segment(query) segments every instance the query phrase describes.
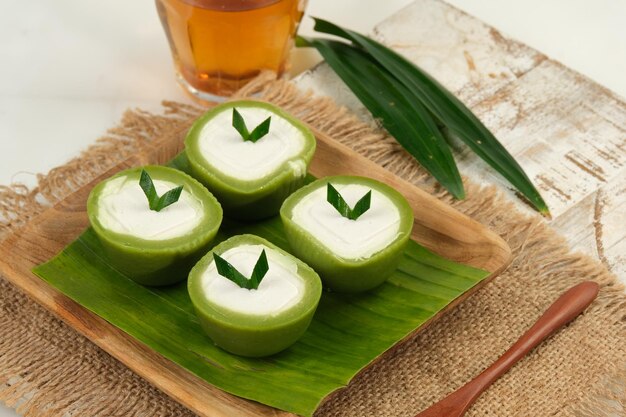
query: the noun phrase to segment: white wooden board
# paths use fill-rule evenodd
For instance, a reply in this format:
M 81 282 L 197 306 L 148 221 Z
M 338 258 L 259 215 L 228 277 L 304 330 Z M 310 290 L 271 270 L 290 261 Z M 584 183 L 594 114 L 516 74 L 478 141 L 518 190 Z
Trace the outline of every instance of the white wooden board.
M 425 69 L 467 103 L 512 153 L 541 191 L 553 214 L 551 225 L 567 238 L 572 247 L 598 258 L 626 284 L 626 102 L 601 86 L 530 48 L 506 37 L 482 22 L 439 0 L 418 0 L 376 26 L 373 36 Z M 326 65 L 321 65 L 296 79 L 299 85 L 333 97 L 370 121 L 369 113 Z M 497 183 L 519 202 L 520 209 L 530 211 L 528 207 L 519 201 L 507 183 L 460 143 L 455 154 L 462 173 L 481 183 Z

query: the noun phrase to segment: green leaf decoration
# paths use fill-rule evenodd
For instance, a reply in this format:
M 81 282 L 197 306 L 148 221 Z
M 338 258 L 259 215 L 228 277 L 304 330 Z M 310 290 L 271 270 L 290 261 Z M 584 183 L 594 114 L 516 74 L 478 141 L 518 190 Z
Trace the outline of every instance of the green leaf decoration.
M 352 42 L 364 51 L 381 67 L 394 77 L 424 106 L 455 136 L 459 138 L 465 143 L 479 156 L 511 183 L 540 213 L 549 216 L 549 210 L 545 202 L 522 168 L 498 140 L 471 111 L 456 97 L 427 73 L 394 51 L 371 39 L 356 32 L 345 29 L 322 19 L 314 18 L 316 31 L 341 37 Z M 337 71 L 334 64 L 329 61 L 330 66 Z M 346 82 L 350 88 L 354 90 L 351 83 Z
M 236 108 L 233 108 L 232 119 L 232 125 L 240 134 L 244 140 L 245 142 L 249 136 L 249 132 L 243 118 Z
M 287 350 L 268 358 L 244 358 L 230 354 L 215 346 L 200 327 L 187 292 L 186 282 L 166 287 L 147 287 L 136 283 L 112 267 L 104 257 L 101 244 L 92 229 L 88 229 L 79 238 L 48 262 L 35 268 L 33 272 L 59 291 L 128 334 L 136 340 L 214 386 L 232 394 L 303 416 L 311 416 L 325 397 L 347 385 L 357 373 L 416 329 L 434 317 L 453 301 L 488 276 L 487 272 L 444 259 L 411 240 L 402 255 L 400 266 L 383 285 L 365 294 L 354 295 L 324 292 L 310 327 L 299 341 Z M 249 233 L 260 236 L 286 250 L 290 250 L 280 219 L 273 217 L 260 222 L 240 223 L 225 219 L 214 245 L 234 235 Z M 175 168 L 190 172 L 184 153 L 172 163 Z
M 370 208 L 371 202 L 371 189 L 360 199 L 357 202 L 353 208 L 351 208 L 335 187 L 331 183 L 327 183 L 327 200 L 342 216 L 354 221 L 357 219 Z
M 253 131 L 249 132 L 247 127 L 243 118 L 236 108 L 233 108 L 232 122 L 232 126 L 239 132 L 241 136 L 244 141 L 250 141 L 254 143 L 263 137 L 269 132 L 271 121 L 271 116 L 266 119 L 253 129 Z
M 148 200 L 150 210 L 156 211 L 158 212 L 179 200 L 181 194 L 183 189 L 182 185 L 169 190 L 160 197 L 158 195 L 155 187 L 153 181 L 147 171 L 142 170 L 139 183 Z
M 254 142 L 258 141 L 261 138 L 265 136 L 269 132 L 271 120 L 271 116 L 270 116 L 257 126 L 249 135 L 247 140 Z
M 429 172 L 455 197 L 461 199 L 465 196 L 462 181 L 448 144 L 428 111 L 411 92 L 386 70 L 378 65 L 363 51 L 341 42 L 318 39 L 307 39 L 299 37 L 297 42 L 300 46 L 305 45 L 314 46 L 360 100 L 381 123 L 389 133 Z
M 148 200 L 150 209 L 154 210 L 158 202 L 159 198 L 158 193 L 157 195 L 156 189 L 152 180 L 148 173 L 143 169 L 140 176 L 140 186 L 144 192 Z
M 265 276 L 269 269 L 266 253 L 264 249 L 263 249 L 256 263 L 251 276 L 249 279 L 242 274 L 231 264 L 217 254 L 213 253 L 215 263 L 219 274 L 224 277 L 230 280 L 242 288 L 256 290 Z

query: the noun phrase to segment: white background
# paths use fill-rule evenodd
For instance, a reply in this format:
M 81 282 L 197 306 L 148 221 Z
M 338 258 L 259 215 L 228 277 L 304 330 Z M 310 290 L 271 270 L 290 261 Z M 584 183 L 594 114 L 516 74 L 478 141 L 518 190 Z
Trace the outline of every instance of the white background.
M 0 185 L 16 181 L 34 185 L 35 175 L 63 163 L 89 144 L 115 123 L 126 108 L 134 106 L 157 110 L 162 99 L 187 100 L 175 83 L 168 48 L 152 1 L 126 0 L 0 0 Z M 447 0 L 452 4 L 480 18 L 505 33 L 572 67 L 626 98 L 626 1 L 608 0 Z M 405 0 L 309 0 L 308 14 L 322 17 L 366 33 L 378 22 L 410 2 Z M 315 53 L 299 51 L 294 57 L 294 70 L 301 70 L 316 62 Z M 0 417 L 16 416 L 13 411 L 0 406 Z M 311 24 L 305 17 L 301 33 L 310 34 Z

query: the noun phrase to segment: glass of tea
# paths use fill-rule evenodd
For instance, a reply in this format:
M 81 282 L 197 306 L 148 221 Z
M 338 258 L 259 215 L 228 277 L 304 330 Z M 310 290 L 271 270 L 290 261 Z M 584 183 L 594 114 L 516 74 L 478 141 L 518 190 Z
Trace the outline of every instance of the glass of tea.
M 306 4 L 306 0 L 156 0 L 157 9 L 173 55 L 177 78 L 183 88 L 197 98 L 208 101 L 217 100 L 230 95 L 256 76 L 261 70 L 268 69 L 274 71 L 279 76 L 287 69 L 289 56 L 295 34 Z

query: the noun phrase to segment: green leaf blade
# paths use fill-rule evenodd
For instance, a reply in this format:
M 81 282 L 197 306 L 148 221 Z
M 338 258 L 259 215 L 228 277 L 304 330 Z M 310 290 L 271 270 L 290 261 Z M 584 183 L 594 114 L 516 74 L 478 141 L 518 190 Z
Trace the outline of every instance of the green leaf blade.
M 144 170 L 141 171 L 139 183 L 148 201 L 151 210 L 156 210 L 156 206 L 158 203 L 159 198 L 156 189 L 152 180 L 149 174 Z
M 243 118 L 236 108 L 233 108 L 232 119 L 232 125 L 240 134 L 244 141 L 248 140 L 250 134 Z
M 165 193 L 159 198 L 155 208 L 157 212 L 161 210 L 178 201 L 183 190 L 183 186 L 182 185 L 170 190 Z
M 403 84 L 440 120 L 446 125 L 451 132 L 465 143 L 480 157 L 505 178 L 527 198 L 534 207 L 541 213 L 549 216 L 549 210 L 544 200 L 523 169 L 491 132 L 484 125 L 461 101 L 427 73 L 400 55 L 381 44 L 367 37 L 352 31 L 344 29 L 325 20 L 315 18 L 315 30 L 324 33 L 341 37 L 355 43 L 373 57 L 379 64 L 390 72 Z
M 381 120 L 383 125 L 400 144 L 456 198 L 462 199 L 465 195 L 461 178 L 447 143 L 428 111 L 411 92 L 386 70 L 380 67 L 363 51 L 340 42 L 317 39 L 302 39 L 298 40 L 300 45 L 307 44 L 316 48 L 339 76 L 373 115 Z
M 372 192 L 370 190 L 357 202 L 351 211 L 350 217 L 348 217 L 352 220 L 356 220 L 370 208 L 371 204 L 371 196 Z
M 341 195 L 331 183 L 327 183 L 327 201 L 339 212 L 341 216 L 349 218 L 351 211 L 350 207 Z
M 253 130 L 249 135 L 247 140 L 248 140 L 254 143 L 269 133 L 270 126 L 271 122 L 271 116 L 270 116 L 257 126 Z
M 237 109 L 233 107 L 232 120 L 232 125 L 239 133 L 244 141 L 250 141 L 256 143 L 260 139 L 269 133 L 271 121 L 271 116 L 266 119 L 258 125 L 250 132 L 247 127 L 242 115 L 238 111 Z
M 161 210 L 178 201 L 183 190 L 183 186 L 181 185 L 166 192 L 163 196 L 159 197 L 153 182 L 148 172 L 144 168 L 140 175 L 140 179 L 139 184 L 148 200 L 150 210 L 160 212 Z
M 253 289 L 258 289 L 259 286 L 269 269 L 268 261 L 265 250 L 263 249 L 256 263 L 250 278 L 250 284 Z
M 213 255 L 217 270 L 220 275 L 230 280 L 241 288 L 252 290 L 256 290 L 259 286 L 269 269 L 269 267 L 265 250 L 263 249 L 254 267 L 250 278 L 246 277 L 231 264 L 220 256 L 214 252 Z
M 371 189 L 362 197 L 357 202 L 353 208 L 351 208 L 342 196 L 331 183 L 327 183 L 327 202 L 331 204 L 337 211 L 342 216 L 351 220 L 356 220 L 371 207 Z
M 237 270 L 234 266 L 217 254 L 213 252 L 214 261 L 216 265 L 217 270 L 220 275 L 230 280 L 240 287 L 243 288 L 247 288 L 248 283 L 248 279 Z

